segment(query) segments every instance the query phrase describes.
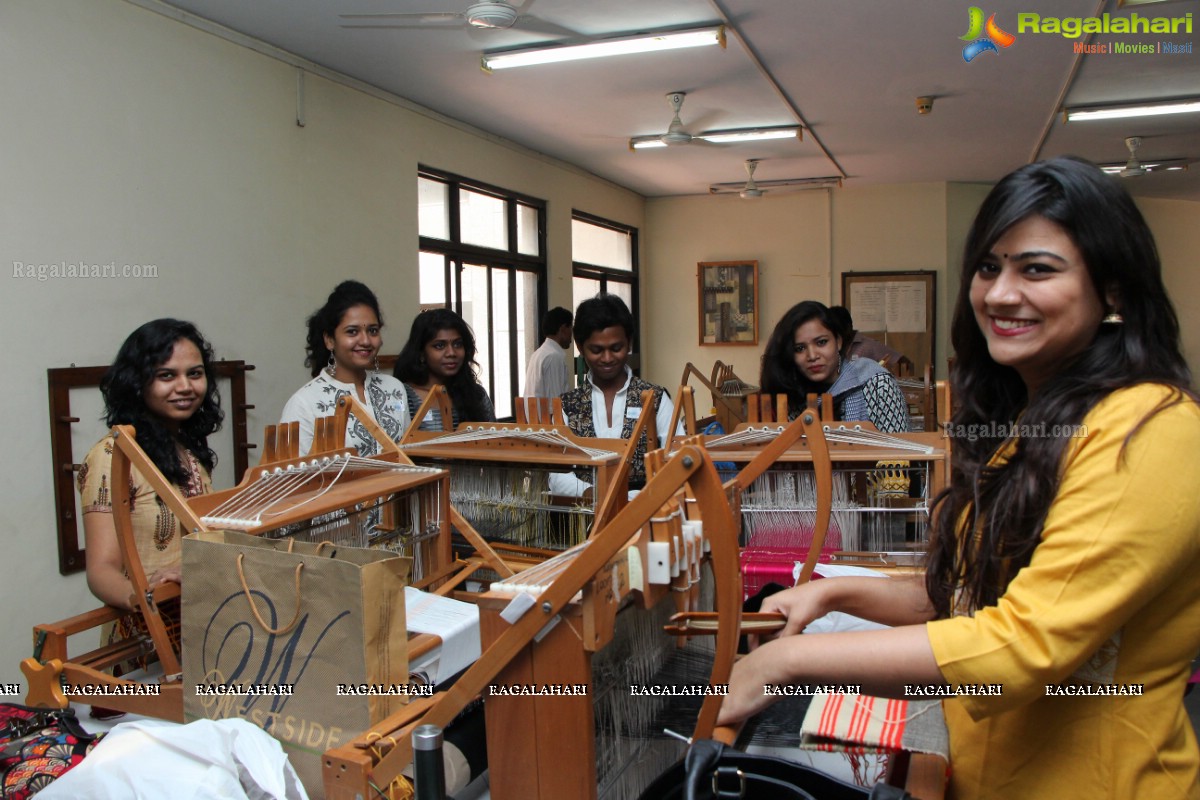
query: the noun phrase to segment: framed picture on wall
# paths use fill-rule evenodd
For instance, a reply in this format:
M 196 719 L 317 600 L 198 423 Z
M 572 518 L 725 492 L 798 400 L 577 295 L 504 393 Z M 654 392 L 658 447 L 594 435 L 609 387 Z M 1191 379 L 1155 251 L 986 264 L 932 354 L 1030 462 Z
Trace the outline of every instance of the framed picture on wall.
M 758 345 L 758 261 L 729 261 L 725 262 L 698 262 L 699 321 L 699 345 Z

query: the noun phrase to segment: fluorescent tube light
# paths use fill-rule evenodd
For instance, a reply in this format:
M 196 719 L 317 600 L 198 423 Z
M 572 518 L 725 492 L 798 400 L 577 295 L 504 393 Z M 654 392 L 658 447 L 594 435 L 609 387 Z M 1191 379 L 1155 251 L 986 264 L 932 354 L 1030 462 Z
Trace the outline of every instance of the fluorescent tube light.
M 798 126 L 785 126 L 787 127 L 751 130 L 739 130 L 715 131 L 702 134 L 698 137 L 712 143 L 733 143 L 749 141 L 757 141 L 792 138 L 802 139 L 802 128 Z
M 1065 121 L 1070 122 L 1092 120 L 1104 120 L 1143 117 L 1172 114 L 1200 112 L 1200 99 L 1193 98 L 1184 100 L 1119 106 L 1106 106 L 1071 108 L 1064 109 Z
M 534 65 L 555 63 L 585 59 L 714 45 L 726 46 L 724 25 L 719 25 L 702 29 L 664 32 L 596 41 L 579 44 L 542 47 L 482 55 L 481 67 L 486 71 Z
M 793 138 L 803 139 L 803 126 L 782 126 L 778 127 L 711 131 L 692 136 L 692 140 L 703 140 L 710 143 L 735 143 Z M 632 137 L 629 141 L 630 149 L 643 149 L 668 146 L 661 140 L 661 134 Z

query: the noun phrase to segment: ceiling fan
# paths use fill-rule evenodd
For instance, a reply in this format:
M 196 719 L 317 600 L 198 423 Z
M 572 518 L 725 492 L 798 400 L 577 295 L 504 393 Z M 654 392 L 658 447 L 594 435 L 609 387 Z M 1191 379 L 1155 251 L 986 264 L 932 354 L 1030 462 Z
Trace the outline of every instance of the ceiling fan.
M 687 93 L 683 91 L 672 91 L 665 95 L 674 114 L 666 133 L 631 137 L 628 145 L 633 150 L 654 147 L 699 144 L 721 144 L 772 139 L 794 138 L 801 139 L 803 128 L 798 125 L 780 126 L 708 131 L 694 135 L 685 130 L 681 117 L 681 109 Z
M 693 139 L 692 135 L 684 130 L 680 115 L 682 105 L 686 96 L 686 92 L 679 91 L 667 93 L 668 101 L 674 113 L 673 118 L 666 132 L 659 137 L 662 143 L 668 146 L 692 143 Z
M 1130 158 L 1126 165 L 1118 174 L 1124 178 L 1144 176 L 1148 171 L 1137 158 L 1137 151 L 1141 144 L 1141 137 L 1128 137 L 1124 141 L 1130 153 Z
M 341 24 L 342 28 L 416 28 L 433 29 L 462 28 L 478 30 L 504 30 L 516 27 L 524 31 L 554 35 L 576 35 L 573 31 L 540 19 L 525 12 L 534 0 L 526 0 L 519 7 L 503 0 L 493 0 L 489 2 L 473 2 L 463 11 L 398 12 L 392 13 L 344 14 L 338 16 L 348 22 Z
M 1150 173 L 1187 170 L 1191 160 L 1184 158 L 1154 159 L 1146 163 L 1139 159 L 1137 153 L 1142 143 L 1142 137 L 1131 136 L 1124 139 L 1125 144 L 1129 151 L 1130 156 L 1127 162 L 1123 163 L 1118 162 L 1099 165 L 1104 172 L 1124 178 L 1142 177 Z
M 745 168 L 748 176 L 746 185 L 738 194 L 743 199 L 756 199 L 762 197 L 765 191 L 756 184 L 754 178 L 754 174 L 758 164 L 758 159 L 747 159 L 745 162 Z
M 761 159 L 747 159 L 744 164 L 748 180 L 744 183 L 723 183 L 709 185 L 709 194 L 736 194 L 743 199 L 755 199 L 760 198 L 769 191 L 793 191 L 807 189 L 842 187 L 842 178 L 838 176 L 784 179 L 761 181 L 755 181 L 754 174 Z

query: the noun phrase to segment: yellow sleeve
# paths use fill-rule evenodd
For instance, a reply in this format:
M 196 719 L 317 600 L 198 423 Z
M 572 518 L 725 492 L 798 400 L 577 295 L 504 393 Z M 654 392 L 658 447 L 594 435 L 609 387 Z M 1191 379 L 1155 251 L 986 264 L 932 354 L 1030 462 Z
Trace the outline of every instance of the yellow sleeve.
M 1085 417 L 1083 430 L 1068 444 L 1061 483 L 1030 564 L 1017 574 L 996 606 L 977 611 L 973 617 L 955 617 L 926 624 L 936 660 L 948 683 L 1003 683 L 1002 696 L 958 698 L 975 720 L 1043 697 L 1046 686 L 1067 678 L 1138 611 L 1195 562 L 1200 544 L 1200 477 L 1195 455 L 1200 451 L 1200 408 L 1186 400 L 1154 415 L 1121 449 L 1131 428 L 1169 395 L 1167 386 L 1145 385 L 1115 392 Z

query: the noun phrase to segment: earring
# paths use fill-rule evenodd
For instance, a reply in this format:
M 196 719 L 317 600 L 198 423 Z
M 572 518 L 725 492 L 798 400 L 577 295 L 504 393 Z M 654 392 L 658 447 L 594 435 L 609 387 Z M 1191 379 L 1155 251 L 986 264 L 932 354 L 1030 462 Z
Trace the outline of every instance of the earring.
M 1101 323 L 1103 324 L 1116 325 L 1120 325 L 1124 324 L 1124 318 L 1118 311 L 1111 311 L 1102 318 Z
M 327 367 L 331 373 L 336 369 L 336 364 L 334 355 L 332 351 L 330 351 L 328 360 Z
M 379 370 L 379 360 L 377 352 L 374 357 L 373 371 L 378 372 Z

